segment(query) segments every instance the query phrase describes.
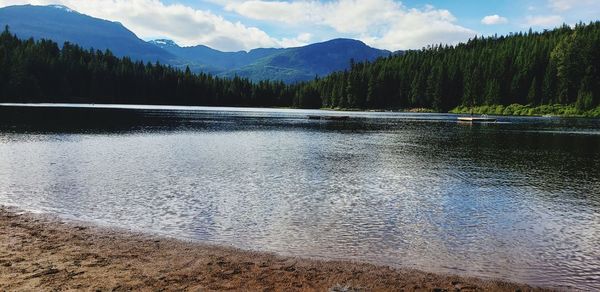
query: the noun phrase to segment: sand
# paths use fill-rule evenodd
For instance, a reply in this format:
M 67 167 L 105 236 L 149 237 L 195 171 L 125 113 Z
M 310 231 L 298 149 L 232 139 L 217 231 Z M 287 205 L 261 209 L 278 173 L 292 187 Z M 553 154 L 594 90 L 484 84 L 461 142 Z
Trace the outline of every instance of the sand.
M 0 207 L 0 291 L 88 290 L 115 291 L 139 290 L 144 291 L 178 290 L 193 291 L 220 291 L 224 290 L 243 291 L 492 291 L 537 291 L 541 289 L 524 285 L 454 276 L 441 275 L 406 269 L 394 269 L 389 267 L 360 263 L 293 258 L 184 241 L 98 227 L 84 223 L 68 222 L 47 216 L 18 212 L 13 208 Z

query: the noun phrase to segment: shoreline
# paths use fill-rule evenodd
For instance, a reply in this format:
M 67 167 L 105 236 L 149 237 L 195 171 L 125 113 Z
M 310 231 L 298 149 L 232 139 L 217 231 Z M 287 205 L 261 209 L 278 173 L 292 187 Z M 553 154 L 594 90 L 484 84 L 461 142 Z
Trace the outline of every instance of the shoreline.
M 201 108 L 207 108 L 241 110 L 254 109 L 263 111 L 274 110 L 311 110 L 329 112 L 349 113 L 360 112 L 383 113 L 437 114 L 444 115 L 467 115 L 471 114 L 482 115 L 488 115 L 502 117 L 538 117 L 591 119 L 600 119 L 600 106 L 587 111 L 579 111 L 575 109 L 574 105 L 553 105 L 532 107 L 528 105 L 513 104 L 509 106 L 498 105 L 467 107 L 469 106 L 459 106 L 447 112 L 438 111 L 428 108 L 400 108 L 378 109 L 342 108 L 318 108 L 312 109 L 304 108 L 282 107 L 262 107 L 240 106 L 212 106 L 149 104 L 124 104 L 96 103 L 92 104 L 84 103 L 0 103 L 0 107 L 32 107 L 45 108 L 43 107 L 70 108 L 107 109 L 122 109 L 126 110 L 147 109 L 186 110 Z
M 509 117 L 541 117 L 564 118 L 600 119 L 600 106 L 591 109 L 585 110 L 578 109 L 575 104 L 567 105 L 558 104 L 531 106 L 533 105 L 510 104 L 512 105 L 490 105 L 468 106 L 459 106 L 449 111 L 449 113 L 461 115 L 462 114 L 468 114 L 487 115 Z
M 130 290 L 195 290 L 210 291 L 230 290 L 317 291 L 394 291 L 398 290 L 425 291 L 544 291 L 528 285 L 450 275 L 435 274 L 409 269 L 400 269 L 363 263 L 309 259 L 276 255 L 262 252 L 246 251 L 230 247 L 211 245 L 101 227 L 83 223 L 61 220 L 54 216 L 24 212 L 11 207 L 0 206 L 0 290 L 49 290 L 60 289 L 125 291 Z

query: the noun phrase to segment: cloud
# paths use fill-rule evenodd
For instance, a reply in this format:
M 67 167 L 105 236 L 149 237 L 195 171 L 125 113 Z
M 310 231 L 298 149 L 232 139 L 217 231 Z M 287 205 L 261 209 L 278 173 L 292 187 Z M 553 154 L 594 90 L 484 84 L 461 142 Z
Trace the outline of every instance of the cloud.
M 556 12 L 564 12 L 576 9 L 586 9 L 591 8 L 597 11 L 600 6 L 600 0 L 547 0 L 550 8 Z
M 474 31 L 455 24 L 453 16 L 447 10 L 432 10 L 428 11 L 410 10 L 394 21 L 391 25 L 381 37 L 377 37 L 365 38 L 365 42 L 376 47 L 387 48 L 394 50 L 420 48 L 433 44 L 455 44 L 465 40 L 476 35 Z
M 309 44 L 312 38 L 313 38 L 312 34 L 308 33 L 302 33 L 300 34 L 294 38 L 283 38 L 280 42 L 280 44 L 284 47 L 298 47 L 303 46 Z
M 305 1 L 300 0 L 286 1 L 247 0 L 249 1 L 226 1 L 225 9 L 251 19 L 275 23 L 292 27 L 310 27 L 315 30 L 332 30 L 339 34 L 363 40 L 370 45 L 394 50 L 419 48 L 434 43 L 456 43 L 467 39 L 477 34 L 472 30 L 458 25 L 456 19 L 448 10 L 438 9 L 429 5 L 421 9 L 410 9 L 404 6 L 399 2 L 391 0 L 374 0 L 370 1 L 352 0 L 336 0 L 324 2 L 311 0 Z
M 326 1 L 308 0 L 228 0 L 204 0 L 212 3 L 217 12 L 193 8 L 180 4 L 168 4 L 162 0 L 0 0 L 0 7 L 15 4 L 31 4 L 38 5 L 59 4 L 67 6 L 82 13 L 96 17 L 120 22 L 143 39 L 168 38 L 184 46 L 202 44 L 225 51 L 247 50 L 259 47 L 280 47 L 301 46 L 313 41 L 322 41 L 333 38 L 344 37 L 359 39 L 372 46 L 393 50 L 420 48 L 435 43 L 445 43 L 454 44 L 474 36 L 477 32 L 459 25 L 451 12 L 428 5 L 420 8 L 409 8 L 395 0 L 330 0 Z M 231 21 L 218 14 L 231 16 L 239 21 Z M 257 27 L 266 27 L 272 35 Z M 249 26 L 245 23 L 252 23 L 257 26 Z
M 504 24 L 508 23 L 508 19 L 504 17 L 502 17 L 496 14 L 497 15 L 493 15 L 485 16 L 481 21 L 481 23 L 487 25 L 491 25 Z
M 255 1 L 230 1 L 225 1 L 224 8 L 229 11 L 234 11 L 239 14 L 249 18 L 270 21 L 280 22 L 290 24 L 296 23 L 300 21 L 305 22 L 311 20 L 313 12 L 317 8 L 318 4 L 314 2 L 296 2 L 292 3 L 288 2 L 277 2 Z
M 276 47 L 289 42 L 289 40 L 280 40 L 270 37 L 267 33 L 256 27 L 249 27 L 239 22 L 232 22 L 225 19 L 208 11 L 194 9 L 180 4 L 167 5 L 158 0 L 28 0 L 0 0 L 0 6 L 23 4 L 45 5 L 52 4 L 59 4 L 67 6 L 82 13 L 96 17 L 120 22 L 139 36 L 143 38 L 150 38 L 163 37 L 172 39 L 181 45 L 191 45 L 204 44 L 217 49 L 230 51 L 241 50 L 247 50 L 258 47 Z
M 525 26 L 534 27 L 552 28 L 560 25 L 564 22 L 564 18 L 562 16 L 558 15 L 539 15 L 535 16 L 527 16 Z
M 522 27 L 546 28 L 553 28 L 561 25 L 565 23 L 570 25 L 574 25 L 580 22 L 596 21 L 600 12 L 600 0 L 545 0 L 546 5 L 536 6 L 535 9 L 529 9 L 531 15 L 526 16 L 522 22 Z
M 548 0 L 549 4 L 549 5 L 553 10 L 558 11 L 560 12 L 569 10 L 572 8 L 572 4 L 573 0 Z

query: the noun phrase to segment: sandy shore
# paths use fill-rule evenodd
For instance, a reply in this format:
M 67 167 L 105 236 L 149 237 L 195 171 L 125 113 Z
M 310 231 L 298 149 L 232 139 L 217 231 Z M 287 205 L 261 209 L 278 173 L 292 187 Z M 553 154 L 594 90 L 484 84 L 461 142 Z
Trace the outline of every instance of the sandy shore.
M 206 245 L 101 228 L 79 223 L 67 222 L 45 216 L 17 213 L 12 209 L 0 207 L 0 290 L 12 291 L 83 290 L 121 291 L 126 290 L 170 290 L 209 291 L 226 290 L 265 291 L 432 291 L 526 291 L 537 290 L 528 286 L 501 282 L 440 275 L 411 270 L 403 270 L 358 263 L 308 260 Z

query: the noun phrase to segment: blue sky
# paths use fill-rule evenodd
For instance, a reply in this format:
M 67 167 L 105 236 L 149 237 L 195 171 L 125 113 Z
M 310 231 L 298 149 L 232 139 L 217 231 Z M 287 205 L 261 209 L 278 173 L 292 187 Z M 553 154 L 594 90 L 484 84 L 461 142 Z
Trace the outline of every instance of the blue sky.
M 403 1 L 387 0 L 161 0 L 0 0 L 0 6 L 19 4 L 61 4 L 85 14 L 122 23 L 143 39 L 169 38 L 184 46 L 202 44 L 226 51 L 247 50 L 258 47 L 283 47 L 298 46 L 340 37 L 359 39 L 372 46 L 390 50 L 415 49 L 431 44 L 443 43 L 452 44 L 465 41 L 476 35 L 505 34 L 529 29 L 540 30 L 554 27 L 563 23 L 572 24 L 581 21 L 587 22 L 598 19 L 600 14 L 600 0 L 479 0 L 407 0 Z

